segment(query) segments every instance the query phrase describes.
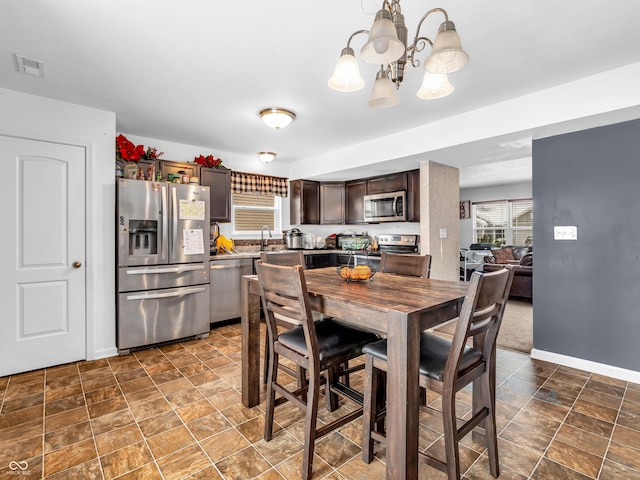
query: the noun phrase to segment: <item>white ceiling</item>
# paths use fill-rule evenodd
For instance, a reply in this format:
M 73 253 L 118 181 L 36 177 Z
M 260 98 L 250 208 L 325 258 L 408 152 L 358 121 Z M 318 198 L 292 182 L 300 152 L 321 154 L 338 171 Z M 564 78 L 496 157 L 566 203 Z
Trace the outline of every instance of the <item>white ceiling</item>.
M 449 76 L 457 90 L 449 97 L 433 101 L 418 100 L 415 95 L 422 78 L 421 69 L 407 68 L 406 77 L 398 93 L 401 103 L 389 109 L 371 109 L 365 105 L 378 67 L 359 61 L 366 88 L 353 94 L 332 92 L 326 83 L 351 32 L 369 28 L 381 0 L 325 0 L 321 2 L 281 0 L 236 0 L 222 3 L 209 0 L 0 0 L 0 87 L 117 112 L 117 131 L 252 156 L 261 149 L 278 152 L 277 162 L 292 162 L 355 145 L 527 94 L 640 61 L 640 3 L 636 0 L 528 0 L 438 1 L 402 0 L 402 7 L 411 39 L 419 19 L 428 8 L 444 7 L 457 28 L 471 61 L 466 68 Z M 442 152 L 437 161 L 445 163 L 467 149 L 473 162 L 461 168 L 462 187 L 530 180 L 531 176 L 531 138 L 512 138 L 507 142 L 491 141 Z M 262 108 L 278 105 L 295 111 L 297 120 L 279 133 L 269 129 L 256 116 Z M 45 78 L 30 77 L 16 73 L 13 53 L 45 62 Z M 436 13 L 424 23 L 422 34 L 432 38 L 442 18 Z M 364 43 L 364 35 L 351 41 L 356 53 Z M 342 177 L 359 176 L 346 165 Z

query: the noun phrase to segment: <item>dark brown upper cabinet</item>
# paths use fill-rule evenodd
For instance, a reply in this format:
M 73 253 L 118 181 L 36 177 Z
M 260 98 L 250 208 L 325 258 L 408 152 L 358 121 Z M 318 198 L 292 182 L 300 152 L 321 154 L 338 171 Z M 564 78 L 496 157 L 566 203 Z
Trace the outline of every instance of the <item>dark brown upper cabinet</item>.
M 406 172 L 407 176 L 407 221 L 412 222 L 420 222 L 420 169 L 410 171 Z
M 183 171 L 191 177 L 198 177 L 200 168 L 201 166 L 193 162 L 181 162 L 166 160 L 160 160 L 159 163 L 160 172 L 162 181 L 168 180 L 168 174 L 176 174 L 181 171 Z
M 290 182 L 290 222 L 292 225 L 313 224 L 320 224 L 320 182 L 308 180 L 294 180 Z
M 345 208 L 345 223 L 350 224 L 364 224 L 364 196 L 366 195 L 367 179 L 360 179 L 356 180 L 345 182 L 345 195 L 346 199 Z
M 321 216 L 320 221 L 321 224 L 345 224 L 345 182 L 324 182 L 320 184 L 320 212 Z
M 367 194 L 387 193 L 391 192 L 407 190 L 407 177 L 406 172 L 401 172 L 399 173 L 389 174 L 381 176 L 373 177 L 367 179 Z
M 210 220 L 221 222 L 231 222 L 231 170 L 224 168 L 208 168 L 202 167 L 200 170 L 200 183 L 201 185 L 210 187 Z

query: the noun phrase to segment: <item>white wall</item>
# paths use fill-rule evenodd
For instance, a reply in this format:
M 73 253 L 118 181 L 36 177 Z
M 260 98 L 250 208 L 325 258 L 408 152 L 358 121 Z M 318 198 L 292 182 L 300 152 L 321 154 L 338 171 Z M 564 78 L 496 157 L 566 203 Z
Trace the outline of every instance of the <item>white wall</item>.
M 21 93 L 0 88 L 0 103 L 2 110 L 0 117 L 0 133 L 31 139 L 38 139 L 88 147 L 88 164 L 86 170 L 87 249 L 86 254 L 87 298 L 87 358 L 92 359 L 114 355 L 116 351 L 115 344 L 115 269 L 114 265 L 115 237 L 114 207 L 115 201 L 114 175 L 115 135 L 115 113 L 108 112 Z
M 519 199 L 523 199 L 532 198 L 532 186 L 531 182 L 526 182 L 517 184 L 489 187 L 462 189 L 460 191 L 460 201 L 469 201 L 474 202 Z M 460 219 L 460 248 L 469 248 L 470 244 L 475 243 L 473 236 L 473 219 Z

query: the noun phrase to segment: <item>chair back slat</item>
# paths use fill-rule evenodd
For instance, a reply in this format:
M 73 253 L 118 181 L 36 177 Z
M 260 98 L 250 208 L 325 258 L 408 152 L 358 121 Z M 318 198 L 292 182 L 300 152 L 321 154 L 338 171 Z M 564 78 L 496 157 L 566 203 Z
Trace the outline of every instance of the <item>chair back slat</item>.
M 431 255 L 398 254 L 385 252 L 381 252 L 380 271 L 384 273 L 391 273 L 401 275 L 429 278 L 431 262 Z
M 471 277 L 452 342 L 452 345 L 445 370 L 445 383 L 454 382 L 460 373 L 459 368 L 460 362 L 469 338 L 473 338 L 473 348 L 479 351 L 486 362 L 491 357 L 496 347 L 496 342 L 514 274 L 513 266 L 508 266 L 498 271 L 487 273 L 474 272 Z
M 309 303 L 309 298 L 302 265 L 287 266 L 265 263 L 261 260 L 256 263 L 261 296 L 267 325 L 268 334 L 276 344 L 278 337 L 278 332 L 275 314 L 297 320 L 301 323 L 305 334 L 305 340 L 309 354 L 309 358 L 313 361 L 318 358 L 318 343 L 313 319 Z
M 304 253 L 300 250 L 296 251 L 286 252 L 261 252 L 261 259 L 263 263 L 276 264 L 276 265 L 289 266 L 302 265 L 304 269 L 305 264 Z

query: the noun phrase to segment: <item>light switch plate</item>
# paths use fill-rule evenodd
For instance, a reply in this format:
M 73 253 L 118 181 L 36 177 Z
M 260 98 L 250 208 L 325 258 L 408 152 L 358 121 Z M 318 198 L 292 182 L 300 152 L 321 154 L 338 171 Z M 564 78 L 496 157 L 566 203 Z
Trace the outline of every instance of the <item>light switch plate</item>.
M 441 228 L 439 232 L 441 240 L 447 238 L 447 229 L 445 228 Z
M 577 226 L 554 226 L 554 240 L 577 240 Z

